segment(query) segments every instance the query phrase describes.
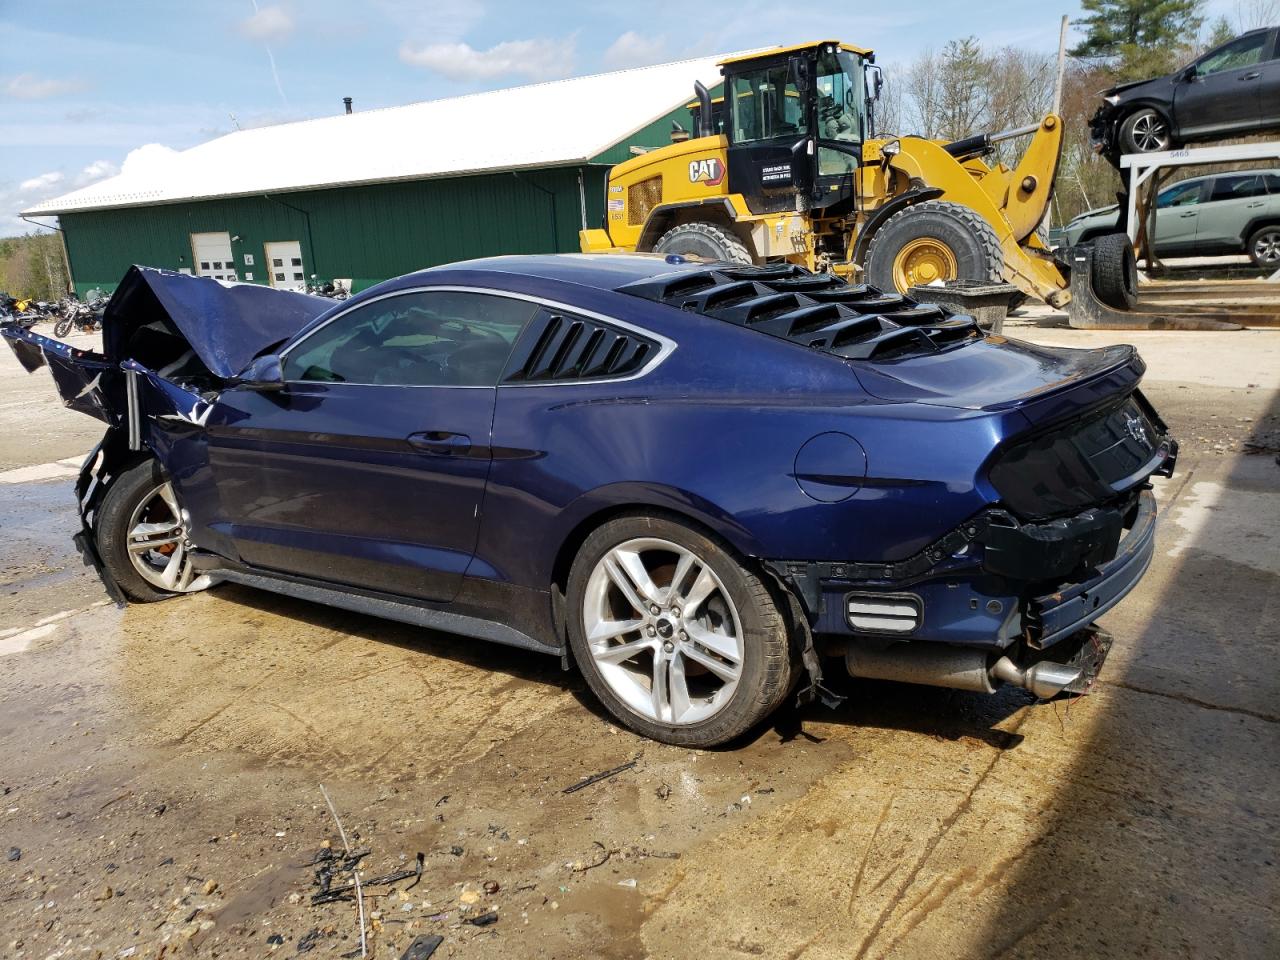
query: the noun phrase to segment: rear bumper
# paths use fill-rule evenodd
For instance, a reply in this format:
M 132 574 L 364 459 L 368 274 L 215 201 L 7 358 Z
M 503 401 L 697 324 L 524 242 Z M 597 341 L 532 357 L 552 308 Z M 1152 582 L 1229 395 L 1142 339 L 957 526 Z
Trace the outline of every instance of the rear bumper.
M 770 566 L 800 594 L 816 634 L 833 640 L 896 639 L 999 651 L 1016 644 L 1041 651 L 1079 632 L 1120 602 L 1138 584 L 1154 553 L 1157 514 L 1154 493 L 1144 488 L 1121 506 L 1090 509 L 1066 519 L 1021 526 L 1005 511 L 989 511 L 936 542 L 919 556 L 894 564 L 775 563 Z
M 1112 560 L 1098 567 L 1096 575 L 1084 582 L 1071 585 L 1061 590 L 1033 598 L 1028 605 L 1027 637 L 1033 646 L 1043 649 L 1081 629 L 1111 609 L 1135 587 L 1148 568 L 1154 553 L 1157 516 L 1155 497 L 1149 489 L 1140 493 L 1135 519 L 1126 536 L 1122 539 Z

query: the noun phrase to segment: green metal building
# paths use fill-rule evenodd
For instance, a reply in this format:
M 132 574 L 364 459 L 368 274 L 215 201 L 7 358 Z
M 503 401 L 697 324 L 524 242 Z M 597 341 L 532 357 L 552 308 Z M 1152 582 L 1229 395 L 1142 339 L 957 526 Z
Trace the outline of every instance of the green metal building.
M 440 263 L 501 254 L 578 251 L 578 230 L 603 222 L 607 171 L 639 150 L 668 144 L 674 121 L 691 130 L 688 104 L 696 80 L 712 86 L 720 79 L 714 57 L 236 132 L 182 152 L 149 147 L 119 175 L 24 211 L 28 217 L 58 216 L 76 292 L 111 291 L 131 264 L 140 264 L 297 290 L 313 279 L 347 281 L 354 291 L 395 276 Z

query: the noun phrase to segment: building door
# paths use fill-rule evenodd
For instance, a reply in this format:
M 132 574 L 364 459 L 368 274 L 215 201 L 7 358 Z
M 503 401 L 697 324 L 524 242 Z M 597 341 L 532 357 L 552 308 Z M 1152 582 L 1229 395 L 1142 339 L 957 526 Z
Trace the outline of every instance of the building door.
M 306 280 L 299 241 L 280 241 L 265 243 L 269 282 L 271 286 L 278 289 L 306 292 Z
M 195 233 L 191 235 L 194 267 L 196 275 L 229 281 L 237 280 L 230 235 L 224 231 L 216 233 Z

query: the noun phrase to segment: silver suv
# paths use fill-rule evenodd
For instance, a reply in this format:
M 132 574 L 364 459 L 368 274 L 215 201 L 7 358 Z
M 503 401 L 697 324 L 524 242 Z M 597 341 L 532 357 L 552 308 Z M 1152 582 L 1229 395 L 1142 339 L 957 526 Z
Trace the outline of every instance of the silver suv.
M 1273 269 L 1280 268 L 1280 170 L 1258 170 L 1217 174 L 1180 181 L 1165 188 L 1157 196 L 1155 251 L 1158 256 L 1208 256 L 1247 253 L 1257 266 Z M 1080 214 L 1067 225 L 1065 232 L 1068 245 L 1073 246 L 1118 230 L 1119 207 L 1113 205 Z

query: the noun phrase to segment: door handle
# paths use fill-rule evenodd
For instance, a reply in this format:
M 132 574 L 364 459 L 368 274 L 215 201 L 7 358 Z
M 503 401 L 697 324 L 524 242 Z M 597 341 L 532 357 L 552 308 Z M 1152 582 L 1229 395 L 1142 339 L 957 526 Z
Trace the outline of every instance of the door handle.
M 1237 78 L 1241 81 L 1245 81 L 1257 79 L 1260 77 L 1260 72 L 1252 72 Z
M 1266 204 L 1262 201 L 1254 201 L 1247 204 L 1247 208 L 1256 208 L 1264 206 Z
M 424 431 L 409 435 L 406 439 L 410 446 L 422 453 L 447 456 L 459 456 L 467 454 L 471 448 L 471 441 L 468 435 L 444 431 Z
M 1198 211 L 1191 211 L 1180 214 L 1180 218 L 1188 218 L 1193 217 L 1197 215 Z

